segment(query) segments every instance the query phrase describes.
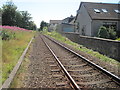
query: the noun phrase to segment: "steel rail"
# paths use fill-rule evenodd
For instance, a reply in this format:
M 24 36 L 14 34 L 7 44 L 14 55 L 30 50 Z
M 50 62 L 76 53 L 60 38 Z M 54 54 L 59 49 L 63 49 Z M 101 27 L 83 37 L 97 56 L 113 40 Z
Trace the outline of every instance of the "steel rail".
M 53 51 L 45 41 L 42 37 L 41 38 L 47 47 L 53 55 L 58 63 L 62 70 L 65 74 L 70 82 L 74 88 L 76 90 L 82 90 L 80 88 L 71 76 L 68 72 L 60 61 L 57 57 Z
M 69 51 L 80 58 L 85 61 L 91 65 L 96 67 L 97 69 L 101 71 L 107 75 L 119 85 L 120 85 L 120 77 L 117 76 L 107 70 L 100 66 L 94 63 L 81 55 L 70 49 L 58 42 L 52 39 L 45 35 L 44 36 L 58 45 L 65 49 Z

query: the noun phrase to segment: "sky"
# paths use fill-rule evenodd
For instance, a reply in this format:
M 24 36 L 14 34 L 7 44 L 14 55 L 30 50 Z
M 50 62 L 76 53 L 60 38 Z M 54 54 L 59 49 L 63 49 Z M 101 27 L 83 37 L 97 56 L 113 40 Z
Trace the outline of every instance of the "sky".
M 120 0 L 12 0 L 16 6 L 17 6 L 19 11 L 28 11 L 28 13 L 30 13 L 33 18 L 31 19 L 34 21 L 38 28 L 39 28 L 40 24 L 40 23 L 43 19 L 44 21 L 49 23 L 50 20 L 61 20 L 72 15 L 75 16 L 76 16 L 76 12 L 78 9 L 81 1 L 82 2 L 95 2 L 110 3 L 118 3 Z M 4 3 L 8 0 L 0 0 L 0 6 L 1 8 L 3 4 L 6 4 Z

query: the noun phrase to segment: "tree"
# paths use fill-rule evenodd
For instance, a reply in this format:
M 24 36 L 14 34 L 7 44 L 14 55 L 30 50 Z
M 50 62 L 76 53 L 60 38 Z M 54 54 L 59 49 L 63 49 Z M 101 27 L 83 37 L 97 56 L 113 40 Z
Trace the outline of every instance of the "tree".
M 29 29 L 32 30 L 36 30 L 37 28 L 36 24 L 32 21 L 30 21 L 29 24 Z
M 32 19 L 31 14 L 30 14 L 26 11 L 21 11 L 22 17 L 22 28 L 30 29 L 29 28 L 29 23 L 31 20 Z
M 43 30 L 44 27 L 48 27 L 48 23 L 47 23 L 43 21 L 42 21 L 40 25 L 40 30 L 38 31 Z
M 17 8 L 12 1 L 9 1 L 8 3 L 7 1 L 5 5 L 3 5 L 2 10 L 2 25 L 4 25 L 15 26 L 16 22 L 15 24 L 16 20 L 15 22 L 15 18 L 16 14 L 15 16 Z
M 0 12 L 1 10 L 2 12 L 2 25 L 16 26 L 27 29 L 31 29 L 32 31 L 32 29 L 36 30 L 36 26 L 34 22 L 32 20 L 31 14 L 26 11 L 18 11 L 17 9 L 17 5 L 16 7 L 12 1 L 8 1 L 8 3 L 7 1 L 5 5 L 3 5 L 2 10 L 1 9 Z
M 2 9 L 0 7 L 0 25 L 2 25 Z
M 15 18 L 15 24 L 16 22 L 15 26 L 23 27 L 22 20 L 23 16 L 21 15 L 20 11 L 16 11 Z

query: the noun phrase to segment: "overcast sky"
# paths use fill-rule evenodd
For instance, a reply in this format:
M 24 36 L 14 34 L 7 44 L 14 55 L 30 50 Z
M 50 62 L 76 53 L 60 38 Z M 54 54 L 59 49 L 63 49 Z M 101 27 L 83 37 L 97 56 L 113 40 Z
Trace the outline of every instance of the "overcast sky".
M 84 1 L 85 2 L 96 2 L 111 3 L 118 3 L 120 0 L 12 0 L 16 6 L 17 6 L 20 11 L 28 11 L 31 15 L 33 18 L 33 20 L 36 24 L 38 28 L 40 26 L 40 22 L 43 20 L 47 22 L 49 22 L 49 20 L 61 20 L 65 18 L 70 16 L 71 15 L 75 16 L 76 14 L 77 9 L 79 8 L 80 2 Z M 3 4 L 6 4 L 4 3 L 8 0 L 0 0 L 0 6 L 1 8 Z

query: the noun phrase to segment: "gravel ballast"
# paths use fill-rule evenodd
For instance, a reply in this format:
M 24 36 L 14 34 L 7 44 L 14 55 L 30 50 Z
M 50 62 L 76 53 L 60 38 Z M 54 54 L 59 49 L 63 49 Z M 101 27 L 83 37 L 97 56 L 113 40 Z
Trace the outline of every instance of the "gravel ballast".
M 25 81 L 24 79 L 24 84 L 23 88 L 66 88 L 71 87 L 68 84 L 66 77 L 65 77 L 61 71 L 55 71 L 53 70 L 57 68 L 58 69 L 60 68 L 56 67 L 50 67 L 55 65 L 56 65 L 56 64 L 55 60 L 53 56 L 43 42 L 40 36 L 41 35 L 39 35 L 35 37 L 35 40 L 32 47 L 30 58 L 30 65 L 28 67 L 28 71 L 26 72 Z M 66 83 L 66 85 L 65 86 L 61 84 L 63 84 Z M 60 76 L 61 74 L 61 78 Z M 64 82 L 61 82 L 62 81 Z
M 40 35 L 37 35 L 35 38 L 35 42 L 33 44 L 30 56 L 30 65 L 28 67 L 28 72 L 27 70 L 24 82 L 24 85 L 21 87 L 26 88 L 70 88 L 69 82 L 66 78 L 62 72 L 58 66 L 57 68 L 57 64 L 55 59 L 42 40 Z M 87 58 L 94 62 L 99 63 L 97 64 L 103 66 L 101 65 L 107 66 L 107 64 L 103 62 L 98 62 L 98 61 L 96 62 L 96 58 L 92 57 L 88 55 L 78 51 L 71 47 L 71 46 L 64 44 L 66 46 L 79 53 L 80 53 Z M 47 44 L 48 42 L 50 46 L 56 51 L 58 55 L 63 56 L 63 57 L 57 57 L 60 58 L 64 58 L 64 54 L 65 55 L 68 56 L 66 59 L 73 56 L 67 55 L 67 53 L 60 53 L 62 52 L 61 49 L 57 48 L 54 44 L 55 43 L 49 42 L 47 39 Z M 109 87 L 110 83 L 108 86 L 101 85 L 99 86 L 105 87 Z M 69 61 L 73 64 L 77 62 Z M 74 57 L 76 58 L 72 58 L 76 60 L 78 58 Z M 108 64 L 108 68 L 109 70 L 109 66 Z M 117 73 L 115 72 L 117 75 L 118 73 L 117 71 Z M 91 86 L 89 87 L 93 87 L 95 86 Z M 72 69 L 70 66 L 69 69 L 70 67 L 72 71 Z M 111 70 L 112 71 L 115 69 Z

